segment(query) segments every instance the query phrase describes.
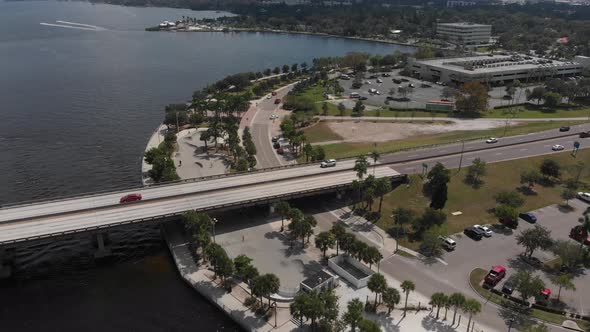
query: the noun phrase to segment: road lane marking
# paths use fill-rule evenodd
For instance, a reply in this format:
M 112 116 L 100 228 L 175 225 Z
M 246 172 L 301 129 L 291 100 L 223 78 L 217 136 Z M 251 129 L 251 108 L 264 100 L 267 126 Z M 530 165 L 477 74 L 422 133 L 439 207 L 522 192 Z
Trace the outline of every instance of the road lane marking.
M 503 154 L 502 152 L 498 152 L 494 154 L 497 156 L 499 156 Z
M 523 148 L 518 151 L 526 151 L 529 149 L 525 148 Z

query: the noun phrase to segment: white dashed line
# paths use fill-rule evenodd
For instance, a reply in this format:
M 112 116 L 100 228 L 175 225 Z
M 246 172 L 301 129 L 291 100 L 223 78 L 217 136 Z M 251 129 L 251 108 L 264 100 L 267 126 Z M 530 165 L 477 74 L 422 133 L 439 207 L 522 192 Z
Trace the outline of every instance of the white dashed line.
M 499 152 L 494 155 L 499 156 L 503 154 L 502 152 Z

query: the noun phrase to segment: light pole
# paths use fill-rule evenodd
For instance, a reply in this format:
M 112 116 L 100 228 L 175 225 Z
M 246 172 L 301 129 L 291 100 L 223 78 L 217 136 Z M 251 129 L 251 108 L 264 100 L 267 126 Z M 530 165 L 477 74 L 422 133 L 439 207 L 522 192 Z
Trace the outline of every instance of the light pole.
M 399 244 L 399 231 L 400 225 L 397 225 L 396 228 L 396 245 L 395 254 L 398 250 Z M 390 217 L 394 220 L 394 224 L 395 222 L 395 216 L 393 213 Z
M 459 169 L 458 167 L 459 172 L 461 170 L 463 157 L 464 151 L 464 147 L 465 143 L 463 139 L 462 141 L 462 147 L 460 156 Z
M 516 318 L 512 317 L 509 319 L 509 323 L 508 332 L 510 332 L 513 324 L 515 320 L 515 319 Z
M 215 226 L 217 222 L 218 224 L 218 220 L 215 218 L 212 219 L 213 223 L 213 242 L 216 243 L 215 236 Z

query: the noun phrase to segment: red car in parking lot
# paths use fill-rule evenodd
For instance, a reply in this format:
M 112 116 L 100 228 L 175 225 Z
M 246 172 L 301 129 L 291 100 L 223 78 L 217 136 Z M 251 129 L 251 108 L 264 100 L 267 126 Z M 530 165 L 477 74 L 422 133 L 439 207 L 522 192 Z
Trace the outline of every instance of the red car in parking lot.
M 498 265 L 493 267 L 492 268 L 486 277 L 485 276 L 484 282 L 489 285 L 494 286 L 502 279 L 505 277 L 506 273 L 506 268 L 502 266 Z
M 127 203 L 136 201 L 140 201 L 142 199 L 142 195 L 138 193 L 132 193 L 134 194 L 129 194 L 122 197 L 121 196 L 120 203 Z

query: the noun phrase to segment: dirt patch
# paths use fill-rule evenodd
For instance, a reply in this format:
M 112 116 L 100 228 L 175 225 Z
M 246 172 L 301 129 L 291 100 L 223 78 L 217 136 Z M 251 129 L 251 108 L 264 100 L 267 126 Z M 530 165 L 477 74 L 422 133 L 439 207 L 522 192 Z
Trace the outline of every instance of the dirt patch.
M 415 121 L 411 123 L 405 122 L 400 123 L 390 122 L 350 121 L 331 121 L 327 122 L 327 126 L 336 134 L 342 137 L 344 142 L 383 142 L 404 139 L 410 137 L 422 135 L 428 135 L 455 131 L 478 130 L 482 130 L 504 126 L 506 122 L 493 120 L 491 121 L 458 121 L 441 122 Z

